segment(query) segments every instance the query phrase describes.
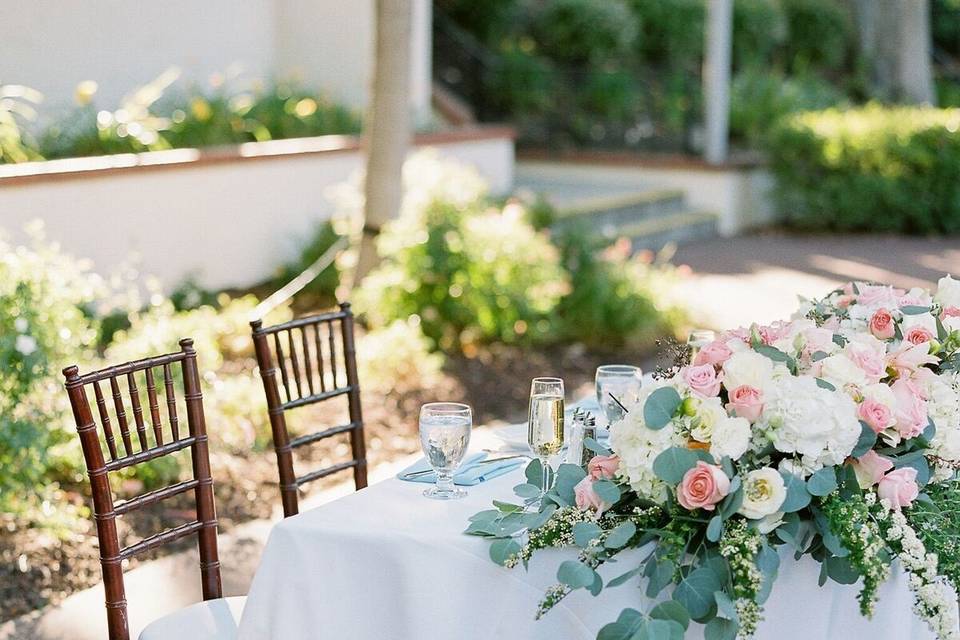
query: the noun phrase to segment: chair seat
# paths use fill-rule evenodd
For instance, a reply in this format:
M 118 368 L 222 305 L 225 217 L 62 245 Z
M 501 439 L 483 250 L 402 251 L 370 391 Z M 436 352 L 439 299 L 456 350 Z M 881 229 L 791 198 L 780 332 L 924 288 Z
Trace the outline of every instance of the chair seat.
M 246 595 L 205 601 L 191 605 L 151 622 L 140 634 L 139 640 L 233 640 L 237 637 L 238 625 L 246 600 Z

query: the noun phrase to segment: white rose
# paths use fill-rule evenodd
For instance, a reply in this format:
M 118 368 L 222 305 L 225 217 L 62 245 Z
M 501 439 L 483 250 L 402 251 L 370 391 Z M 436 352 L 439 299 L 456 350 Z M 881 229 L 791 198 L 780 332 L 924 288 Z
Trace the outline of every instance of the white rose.
M 723 385 L 729 392 L 741 386 L 748 385 L 761 390 L 766 386 L 772 376 L 774 368 L 772 361 L 765 356 L 751 350 L 735 353 L 723 364 L 724 378 Z
M 938 287 L 934 299 L 945 307 L 960 307 L 960 281 L 954 280 L 949 274 L 938 281 Z
M 722 419 L 714 428 L 711 441 L 710 454 L 719 462 L 725 455 L 732 460 L 737 460 L 746 452 L 749 447 L 751 436 L 751 429 L 749 421 L 740 417 Z
M 716 425 L 727 418 L 727 414 L 723 407 L 720 398 L 709 398 L 698 402 L 696 413 L 696 422 L 694 427 L 691 431 L 691 437 L 700 442 L 706 443 L 711 442 L 712 436 Z
M 743 482 L 743 502 L 738 512 L 746 518 L 757 520 L 770 516 L 778 512 L 786 497 L 786 488 L 782 477 L 778 471 L 769 466 L 749 472 Z
M 820 377 L 833 385 L 838 389 L 841 389 L 847 385 L 852 385 L 860 387 L 867 383 L 867 379 L 864 371 L 853 362 L 850 358 L 843 354 L 837 354 L 823 359 L 820 363 L 821 365 L 821 373 Z
M 896 400 L 892 391 L 888 385 L 881 383 L 876 383 L 865 386 L 861 390 L 863 397 L 885 405 L 892 411 L 896 409 Z

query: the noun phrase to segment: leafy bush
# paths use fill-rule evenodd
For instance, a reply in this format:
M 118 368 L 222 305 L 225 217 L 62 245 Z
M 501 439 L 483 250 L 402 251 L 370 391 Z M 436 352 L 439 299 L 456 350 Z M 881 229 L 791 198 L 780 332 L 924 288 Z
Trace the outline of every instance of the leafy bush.
M 24 126 L 26 122 L 32 121 L 36 117 L 36 113 L 32 105 L 42 100 L 42 96 L 39 92 L 20 85 L 0 85 L 0 163 L 24 162 L 40 158 L 33 142 Z
M 863 108 L 802 113 L 785 119 L 773 132 L 768 147 L 777 183 L 780 206 L 788 221 L 797 226 L 822 229 L 957 233 L 960 226 L 960 110 L 922 107 L 887 107 L 869 105 Z
M 542 201 L 531 212 L 514 199 L 502 207 L 490 207 L 485 188 L 474 170 L 420 155 L 407 163 L 404 172 L 407 186 L 402 215 L 385 228 L 378 247 L 384 262 L 365 279 L 357 296 L 358 305 L 373 328 L 411 319 L 436 348 L 449 352 L 472 352 L 478 343 L 528 343 L 579 341 L 595 345 L 647 344 L 654 335 L 670 332 L 679 316 L 666 301 L 665 288 L 671 280 L 669 269 L 651 266 L 620 251 L 597 255 L 602 246 L 583 230 L 562 234 L 555 244 L 545 231 L 537 231 L 532 223 L 547 224 L 553 217 Z M 424 185 L 421 177 L 441 173 L 443 180 Z
M 824 71 L 844 69 L 846 64 L 850 62 L 856 42 L 855 29 L 851 13 L 843 4 L 834 0 L 781 0 L 789 31 L 785 44 L 784 56 L 789 62 L 791 71 L 802 72 L 811 69 L 819 69 Z
M 732 135 L 755 145 L 761 145 L 769 130 L 781 117 L 800 111 L 819 110 L 837 106 L 844 106 L 847 101 L 844 95 L 832 85 L 812 75 L 787 77 L 763 68 L 755 67 L 737 74 L 732 81 L 731 94 L 730 127 Z
M 538 342 L 549 338 L 551 327 L 548 316 L 568 287 L 566 275 L 559 264 L 559 254 L 544 233 L 535 232 L 519 207 L 506 206 L 503 210 L 488 209 L 483 199 L 486 187 L 474 170 L 452 163 L 442 163 L 431 155 L 418 155 L 405 166 L 404 181 L 407 190 L 400 217 L 386 225 L 377 247 L 384 261 L 376 271 L 368 275 L 356 297 L 358 305 L 375 328 L 416 315 L 423 333 L 442 351 L 459 351 L 486 342 Z M 422 184 L 419 177 L 439 173 L 447 178 L 445 183 Z M 460 197 L 449 197 L 459 191 Z
M 555 0 L 542 4 L 531 19 L 531 35 L 543 55 L 560 62 L 577 65 L 602 62 L 623 58 L 633 48 L 637 33 L 637 23 L 628 6 L 621 0 L 607 0 L 600 2 L 589 0 Z

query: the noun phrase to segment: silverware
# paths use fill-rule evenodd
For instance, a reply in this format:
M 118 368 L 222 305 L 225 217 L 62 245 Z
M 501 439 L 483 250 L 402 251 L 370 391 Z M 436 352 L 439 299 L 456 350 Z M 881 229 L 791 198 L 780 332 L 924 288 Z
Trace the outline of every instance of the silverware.
M 486 464 L 519 458 L 530 458 L 530 456 L 525 454 L 518 454 L 507 456 L 482 460 L 475 463 L 471 466 Z M 435 473 L 433 469 L 419 471 L 405 474 L 402 477 L 407 479 Z

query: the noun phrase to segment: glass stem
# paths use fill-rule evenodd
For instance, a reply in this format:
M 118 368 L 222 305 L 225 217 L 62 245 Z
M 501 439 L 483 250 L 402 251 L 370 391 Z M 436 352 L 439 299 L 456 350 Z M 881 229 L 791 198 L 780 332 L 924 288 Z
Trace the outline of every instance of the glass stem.
M 437 472 L 436 489 L 441 492 L 452 492 L 454 489 L 454 485 L 451 474 L 447 472 Z
M 548 485 L 550 474 L 549 460 L 548 457 L 540 457 L 542 477 L 541 488 L 541 501 L 545 498 L 546 494 L 549 489 Z

